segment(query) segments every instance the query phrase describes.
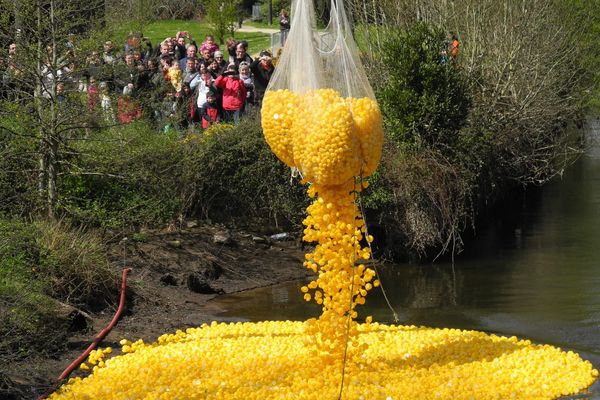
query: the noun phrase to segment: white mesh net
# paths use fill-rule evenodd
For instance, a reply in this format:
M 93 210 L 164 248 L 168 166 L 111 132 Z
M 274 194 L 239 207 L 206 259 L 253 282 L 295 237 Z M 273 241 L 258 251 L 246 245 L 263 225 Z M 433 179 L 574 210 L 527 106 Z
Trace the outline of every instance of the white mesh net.
M 292 25 L 281 57 L 278 63 L 278 68 L 271 79 L 268 90 L 288 89 L 298 94 L 303 94 L 311 90 L 326 88 L 334 89 L 343 97 L 368 97 L 374 99 L 373 91 L 368 81 L 360 59 L 358 49 L 352 35 L 351 26 L 346 15 L 342 2 L 338 0 L 331 0 L 330 20 L 328 26 L 322 30 L 316 29 L 316 20 L 312 0 L 294 0 L 292 4 Z
M 337 185 L 345 183 L 358 176 L 366 177 L 374 171 L 380 159 L 383 136 L 381 115 L 360 60 L 357 46 L 353 39 L 350 25 L 340 0 L 332 0 L 329 26 L 323 30 L 316 30 L 315 15 L 312 0 L 294 0 L 292 7 L 292 26 L 281 57 L 266 92 L 261 112 L 264 136 L 273 151 L 285 164 L 299 169 L 307 181 L 322 185 Z

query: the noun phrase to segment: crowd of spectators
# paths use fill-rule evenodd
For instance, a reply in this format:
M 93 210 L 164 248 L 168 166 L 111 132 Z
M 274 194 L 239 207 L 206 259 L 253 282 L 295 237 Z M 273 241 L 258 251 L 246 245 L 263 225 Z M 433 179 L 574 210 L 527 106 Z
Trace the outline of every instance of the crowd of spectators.
M 198 44 L 188 32 L 182 31 L 164 40 L 154 47 L 148 38 L 132 32 L 123 46 L 115 46 L 112 41 L 105 41 L 102 51 L 92 51 L 88 54 L 82 55 L 70 37 L 64 48 L 64 54 L 53 55 L 52 46 L 46 49 L 46 60 L 41 69 L 41 91 L 35 95 L 50 99 L 55 95 L 59 102 L 66 101 L 72 92 L 84 96 L 88 112 L 99 112 L 108 123 L 129 123 L 145 115 L 162 131 L 173 129 L 183 130 L 191 126 L 205 129 L 221 121 L 237 123 L 242 115 L 260 107 L 266 88 L 275 68 L 269 51 L 263 50 L 254 60 L 248 52 L 248 43 L 229 38 L 223 48 L 219 47 L 212 35 L 207 35 L 202 43 Z M 17 61 L 18 47 L 12 42 L 3 61 L 2 76 L 2 87 L 7 88 L 18 86 L 23 74 Z

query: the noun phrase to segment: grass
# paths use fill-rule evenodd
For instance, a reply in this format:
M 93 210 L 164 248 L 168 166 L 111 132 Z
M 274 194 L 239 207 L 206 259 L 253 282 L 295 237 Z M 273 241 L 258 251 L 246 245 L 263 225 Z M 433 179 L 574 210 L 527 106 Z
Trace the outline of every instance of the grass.
M 206 35 L 214 33 L 211 27 L 207 22 L 201 22 L 197 20 L 164 20 L 153 22 L 147 25 L 143 31 L 144 36 L 149 37 L 154 47 L 167 37 L 174 37 L 178 31 L 188 31 L 194 40 L 199 44 L 203 41 Z M 269 34 L 257 32 L 236 32 L 234 36 L 235 40 L 246 40 L 249 44 L 249 53 L 252 55 L 258 54 L 261 50 L 270 48 L 271 39 Z M 116 38 L 120 43 L 124 41 L 130 31 L 137 29 L 130 25 L 122 25 L 116 28 Z M 224 45 L 220 44 L 221 49 L 224 49 Z
M 101 240 L 93 234 L 74 229 L 64 223 L 43 221 L 30 223 L 0 219 L 0 370 L 6 363 L 37 351 L 52 352 L 65 345 L 65 337 L 70 326 L 69 314 L 63 312 L 65 304 L 88 310 L 103 307 L 116 298 L 118 277 L 107 260 Z
M 268 22 L 258 21 L 246 20 L 244 21 L 244 25 L 252 27 L 259 28 L 274 29 L 279 30 L 279 25 L 278 18 L 274 17 L 273 20 L 273 24 L 268 24 Z

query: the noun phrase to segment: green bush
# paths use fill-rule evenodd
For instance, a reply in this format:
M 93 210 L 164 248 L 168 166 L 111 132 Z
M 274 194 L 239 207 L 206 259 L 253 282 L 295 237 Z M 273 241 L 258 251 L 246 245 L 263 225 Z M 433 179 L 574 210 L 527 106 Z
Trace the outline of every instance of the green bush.
M 77 164 L 79 168 L 66 175 L 61 181 L 60 191 L 61 195 L 59 207 L 71 217 L 80 223 L 111 228 L 132 228 L 162 224 L 175 218 L 181 208 L 178 194 L 183 154 L 183 148 L 177 133 L 159 134 L 146 123 L 140 122 L 95 132 L 91 139 L 77 144 L 77 149 L 80 154 Z
M 278 28 L 279 24 L 279 14 L 282 9 L 285 9 L 290 16 L 291 0 L 272 0 L 273 26 Z M 261 6 L 262 22 L 269 23 L 269 1 L 264 1 Z
M 466 125 L 470 104 L 463 73 L 452 60 L 442 60 L 440 53 L 444 45 L 444 34 L 419 22 L 406 32 L 387 28 L 381 47 L 367 58 L 367 70 L 378 72 L 372 79 L 383 115 L 386 135 L 381 164 L 372 178 L 370 187 L 364 196 L 364 204 L 372 221 L 376 221 L 385 230 L 387 238 L 385 250 L 390 257 L 406 256 L 405 249 L 423 255 L 460 244 L 460 233 L 471 216 L 470 202 L 473 180 L 476 174 L 470 170 L 479 164 L 479 156 L 473 150 L 479 143 L 477 137 L 463 134 L 461 129 Z
M 61 181 L 59 207 L 77 223 L 114 229 L 120 228 L 135 229 L 144 226 L 159 226 L 185 216 L 241 225 L 257 221 L 277 226 L 298 224 L 305 196 L 301 187 L 289 184 L 290 172 L 271 152 L 263 138 L 259 120 L 254 116 L 248 116 L 237 126 L 219 124 L 207 134 L 191 133 L 186 138 L 174 131 L 167 134 L 158 133 L 142 122 L 95 133 L 92 139 L 77 144 L 79 169 L 65 175 Z
M 441 31 L 435 30 L 420 22 L 408 31 L 398 31 L 388 30 L 380 52 L 376 58 L 382 61 L 380 65 L 382 80 L 375 80 L 377 95 L 385 120 L 387 136 L 400 147 L 417 150 L 428 146 L 440 149 L 445 153 L 451 152 L 456 142 L 460 128 L 466 123 L 470 103 L 466 90 L 465 80 L 462 73 L 451 60 L 443 62 L 440 53 L 444 45 L 444 36 Z
M 275 157 L 264 140 L 258 118 L 249 116 L 236 126 L 224 129 L 199 141 L 189 143 L 185 157 L 185 166 L 182 179 L 184 204 L 187 214 L 222 222 L 244 224 L 257 221 L 277 226 L 298 224 L 306 203 L 304 189 L 296 182 L 290 184 L 290 169 Z
M 25 216 L 31 213 L 36 207 L 37 203 L 36 183 L 37 173 L 37 161 L 34 156 L 37 144 L 30 131 L 26 129 L 23 121 L 27 119 L 27 114 L 15 103 L 4 101 L 0 105 L 10 117 L 4 116 L 0 121 L 0 160 L 0 214 Z

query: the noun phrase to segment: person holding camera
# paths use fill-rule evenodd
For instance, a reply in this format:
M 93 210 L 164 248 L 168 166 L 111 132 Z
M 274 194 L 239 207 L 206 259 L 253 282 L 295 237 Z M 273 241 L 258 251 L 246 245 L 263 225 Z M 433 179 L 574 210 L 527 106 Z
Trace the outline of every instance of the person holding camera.
M 272 57 L 270 52 L 266 50 L 262 50 L 259 57 L 250 64 L 250 69 L 252 72 L 254 77 L 255 99 L 256 106 L 260 108 L 267 87 L 271 77 L 273 75 L 275 68 L 272 62 Z
M 222 104 L 224 120 L 236 124 L 240 123 L 239 122 L 241 111 L 246 101 L 247 91 L 243 82 L 239 77 L 236 65 L 234 64 L 230 64 L 225 72 L 216 79 L 215 86 L 222 90 Z
M 201 126 L 203 130 L 207 129 L 214 124 L 220 122 L 221 118 L 221 114 L 217 102 L 217 94 L 211 90 L 206 95 L 206 101 L 200 109 Z
M 176 33 L 174 47 L 174 53 L 178 61 L 184 58 L 189 57 L 188 50 L 193 45 L 194 52 L 193 57 L 196 57 L 196 52 L 198 47 L 196 43 L 191 37 L 188 31 L 180 31 Z M 186 38 L 188 43 L 186 48 Z M 185 65 L 185 62 L 182 64 Z
M 288 35 L 290 30 L 290 19 L 285 9 L 281 9 L 279 16 L 280 20 L 280 41 L 281 47 L 284 47 Z

